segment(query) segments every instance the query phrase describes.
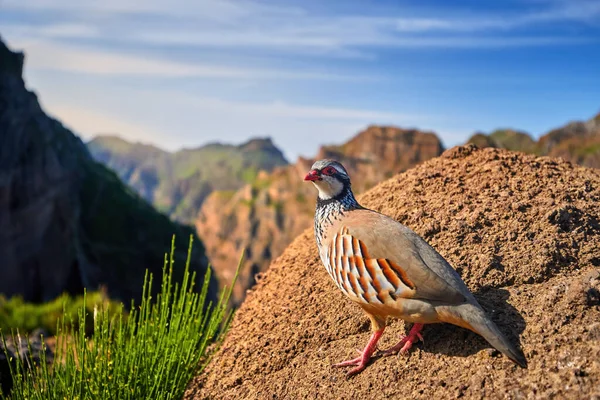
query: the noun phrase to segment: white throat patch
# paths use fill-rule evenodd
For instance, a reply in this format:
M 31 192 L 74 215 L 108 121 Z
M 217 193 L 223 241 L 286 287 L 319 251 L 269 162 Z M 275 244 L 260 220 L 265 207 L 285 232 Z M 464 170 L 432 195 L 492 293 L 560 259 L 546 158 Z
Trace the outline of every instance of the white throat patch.
M 344 188 L 344 184 L 337 179 L 329 176 L 322 176 L 322 180 L 313 182 L 313 184 L 317 187 L 319 194 L 319 198 L 323 200 L 328 200 L 334 198 L 342 192 Z
M 328 200 L 334 197 L 335 197 L 335 195 L 325 192 L 327 191 L 322 190 L 322 188 L 315 184 L 318 190 L 318 196 L 323 200 Z

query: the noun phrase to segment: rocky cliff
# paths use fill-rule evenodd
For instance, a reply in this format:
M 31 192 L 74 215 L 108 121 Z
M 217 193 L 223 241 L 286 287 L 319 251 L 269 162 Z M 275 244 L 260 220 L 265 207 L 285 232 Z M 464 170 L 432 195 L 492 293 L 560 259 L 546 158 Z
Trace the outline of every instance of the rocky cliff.
M 571 122 L 562 127 L 554 129 L 543 135 L 536 141 L 527 133 L 509 129 L 497 130 L 488 135 L 481 133 L 475 134 L 467 141 L 481 147 L 487 147 L 504 148 L 510 150 L 562 158 L 584 166 L 600 168 L 600 113 L 587 121 L 577 121 Z
M 528 398 L 595 399 L 600 396 L 600 170 L 581 167 L 556 159 L 494 149 L 478 150 L 468 146 L 448 150 L 442 157 L 432 159 L 373 188 L 358 198 L 363 205 L 391 216 L 421 234 L 455 268 L 497 325 L 515 343 L 520 343 L 528 362 L 527 369 L 520 368 L 491 348 L 485 340 L 470 331 L 447 324 L 425 326 L 424 343 L 420 342 L 405 356 L 377 357 L 359 375 L 346 379 L 346 368 L 333 368 L 331 364 L 356 356 L 356 348 L 363 348 L 370 334 L 370 323 L 362 311 L 339 291 L 321 264 L 311 228 L 300 235 L 270 267 L 236 313 L 228 334 L 206 370 L 190 385 L 186 399 L 286 399 L 307 398 L 330 399 L 422 399 L 524 399 Z M 380 349 L 395 344 L 408 328 L 398 320 L 385 330 Z M 351 177 L 357 184 L 362 177 L 355 173 Z
M 255 179 L 260 170 L 271 171 L 274 167 L 288 164 L 281 151 L 275 146 L 270 138 L 256 138 L 239 145 L 213 143 L 193 149 L 185 149 L 172 153 L 141 143 L 130 143 L 116 136 L 97 136 L 87 145 L 94 158 L 116 171 L 120 178 L 156 207 L 178 221 L 185 223 L 193 223 L 198 211 L 207 196 L 215 190 L 236 190 Z
M 244 298 L 245 291 L 255 284 L 255 275 L 265 270 L 273 258 L 281 254 L 292 240 L 312 224 L 316 195 L 310 186 L 304 184 L 303 179 L 314 160 L 301 158 L 293 165 L 276 168 L 273 172 L 260 174 L 254 182 L 237 191 L 215 192 L 208 197 L 201 209 L 196 222 L 197 231 L 205 242 L 208 255 L 221 281 L 230 282 L 238 262 L 239 255 L 244 251 L 246 260 L 234 291 L 234 301 L 238 303 Z M 342 145 L 330 145 L 321 147 L 315 159 L 330 157 L 340 160 L 354 176 L 359 176 L 353 188 L 359 193 L 373 186 L 382 180 L 440 154 L 443 149 L 440 141 L 434 133 L 390 127 L 371 126 Z
M 553 130 L 541 137 L 538 141 L 542 154 L 547 154 L 551 156 L 560 157 L 578 164 L 596 168 L 600 168 L 600 113 L 593 118 L 587 121 L 580 121 L 572 122 L 560 128 Z
M 82 141 L 58 121 L 47 116 L 41 108 L 35 94 L 26 89 L 22 76 L 24 54 L 12 52 L 0 39 L 0 292 L 9 296 L 21 295 L 28 301 L 47 301 L 65 292 L 81 292 L 84 287 L 92 289 L 105 286 L 110 296 L 129 303 L 132 298 L 139 298 L 146 268 L 155 274 L 155 289 L 158 284 L 163 265 L 164 253 L 169 251 L 172 234 L 176 234 L 176 277 L 182 272 L 192 229 L 173 223 L 121 182 L 115 173 L 93 159 Z M 207 261 L 202 243 L 196 237 L 191 266 L 202 278 L 207 268 Z M 213 278 L 210 294 L 213 299 L 216 294 L 217 284 Z

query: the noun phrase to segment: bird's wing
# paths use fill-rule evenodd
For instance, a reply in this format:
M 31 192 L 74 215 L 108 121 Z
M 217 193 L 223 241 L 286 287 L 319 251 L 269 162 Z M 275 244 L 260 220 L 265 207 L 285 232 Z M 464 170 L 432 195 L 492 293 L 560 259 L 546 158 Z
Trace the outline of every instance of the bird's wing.
M 472 295 L 460 277 L 444 258 L 414 232 L 407 227 L 390 218 L 370 210 L 356 210 L 347 213 L 337 226 L 327 249 L 331 275 L 342 290 L 348 294 L 356 296 L 360 302 L 375 303 L 385 303 L 387 298 L 394 300 L 399 297 L 428 300 L 450 305 L 474 301 Z

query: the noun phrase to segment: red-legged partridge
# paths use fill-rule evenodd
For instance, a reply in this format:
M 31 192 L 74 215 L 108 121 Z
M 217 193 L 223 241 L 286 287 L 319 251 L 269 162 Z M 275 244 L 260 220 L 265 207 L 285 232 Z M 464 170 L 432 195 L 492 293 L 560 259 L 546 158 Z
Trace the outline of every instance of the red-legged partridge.
M 357 358 L 339 363 L 334 366 L 356 366 L 349 371 L 349 376 L 362 371 L 368 363 L 385 328 L 388 317 L 400 318 L 413 324 L 409 334 L 384 353 L 406 352 L 416 340 L 423 339 L 420 332 L 424 324 L 439 323 L 450 323 L 470 330 L 482 336 L 494 347 L 522 367 L 526 367 L 526 360 L 522 353 L 508 341 L 484 311 L 457 273 L 441 255 L 411 229 L 384 215 L 361 206 L 354 197 L 349 176 L 345 168 L 337 161 L 325 159 L 315 162 L 304 180 L 312 182 L 318 190 L 314 229 L 321 260 L 330 276 L 341 291 L 364 310 L 370 319 L 373 333 L 365 348 Z

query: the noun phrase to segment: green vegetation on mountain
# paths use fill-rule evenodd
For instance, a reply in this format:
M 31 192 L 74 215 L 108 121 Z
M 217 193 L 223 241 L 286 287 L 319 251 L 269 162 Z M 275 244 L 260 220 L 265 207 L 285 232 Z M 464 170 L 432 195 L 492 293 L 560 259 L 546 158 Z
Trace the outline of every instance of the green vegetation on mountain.
M 529 134 L 523 132 L 510 129 L 498 129 L 490 134 L 490 138 L 501 147 L 513 151 L 518 150 L 526 152 L 534 152 L 536 148 L 536 143 Z
M 254 182 L 260 170 L 271 171 L 274 167 L 288 164 L 286 159 L 270 138 L 252 139 L 240 145 L 213 143 L 193 149 L 185 149 L 172 153 L 141 143 L 130 143 L 116 136 L 98 136 L 87 144 L 94 158 L 112 169 L 137 192 L 156 207 L 178 221 L 190 223 L 195 220 L 197 213 L 207 196 L 215 190 L 235 191 L 245 184 Z
M 488 135 L 484 133 L 475 133 L 466 143 L 472 143 L 482 148 L 487 147 L 502 148 L 514 151 L 521 151 L 530 153 L 534 153 L 538 151 L 536 142 L 528 133 L 511 129 L 497 129 Z

